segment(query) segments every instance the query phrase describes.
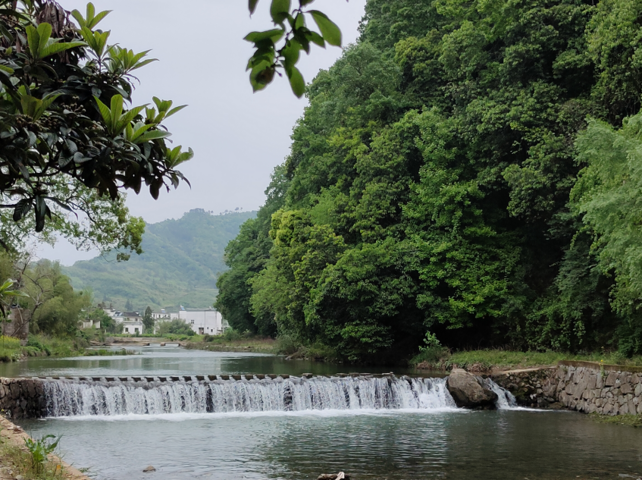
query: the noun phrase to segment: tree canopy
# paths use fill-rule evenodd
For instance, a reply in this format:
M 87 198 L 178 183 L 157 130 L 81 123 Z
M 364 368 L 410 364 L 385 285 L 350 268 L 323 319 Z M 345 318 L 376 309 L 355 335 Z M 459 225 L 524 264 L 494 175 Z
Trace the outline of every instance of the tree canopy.
M 143 222 L 129 216 L 121 193 L 128 190 L 139 193 L 144 184 L 155 199 L 163 188 L 177 187 L 184 178 L 176 167 L 193 156 L 192 151 L 170 146 L 165 140 L 171 135 L 163 125 L 164 120 L 184 107 L 173 107 L 171 101 L 154 98 L 154 105 L 131 106 L 136 70 L 155 60 L 147 57 L 147 52 L 136 53 L 121 46 L 109 43 L 110 32 L 96 28 L 109 11 L 96 12 L 93 4 L 88 3 L 86 13 L 72 12 L 75 23 L 61 6 L 50 0 L 0 0 L 0 206 L 2 225 L 0 240 L 6 249 L 19 247 L 21 239 L 32 232 L 61 233 L 82 246 L 88 243 L 107 249 L 118 247 L 126 258 L 126 251 L 140 251 Z
M 358 43 L 349 47 L 331 69 L 321 72 L 306 90 L 310 104 L 294 129 L 291 153 L 280 170 L 285 191 L 278 201 L 270 198 L 255 220 L 248 222 L 227 249 L 229 270 L 219 281 L 218 308 L 233 322 L 259 329 L 269 319 L 275 330 L 306 342 L 324 342 L 348 360 L 383 361 L 411 356 L 429 331 L 449 347 L 508 346 L 516 348 L 584 350 L 619 347 L 625 354 L 642 353 L 638 252 L 637 116 L 642 92 L 638 65 L 641 9 L 635 0 L 535 0 L 530 2 L 434 0 L 369 0 Z

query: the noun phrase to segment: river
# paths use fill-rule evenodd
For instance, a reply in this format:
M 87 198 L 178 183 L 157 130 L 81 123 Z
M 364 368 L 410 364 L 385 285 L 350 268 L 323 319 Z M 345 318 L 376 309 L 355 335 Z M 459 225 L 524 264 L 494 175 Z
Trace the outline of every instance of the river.
M 578 413 L 511 409 L 492 411 L 467 411 L 453 408 L 440 390 L 443 380 L 420 379 L 391 385 L 414 389 L 414 393 L 395 391 L 398 398 L 382 408 L 378 400 L 365 401 L 368 384 L 362 383 L 355 387 L 361 400 L 341 399 L 340 403 L 306 409 L 305 404 L 284 410 L 254 407 L 241 411 L 234 406 L 209 413 L 184 405 L 181 413 L 127 414 L 113 410 L 44 419 L 19 422 L 31 436 L 62 435 L 61 451 L 65 460 L 81 468 L 89 468 L 89 475 L 97 479 L 273 479 L 294 480 L 315 479 L 321 473 L 350 472 L 355 479 L 413 480 L 422 479 L 477 479 L 554 480 L 618 478 L 642 473 L 642 430 L 595 423 Z M 34 358 L 24 362 L 0 365 L 0 376 L 64 376 L 68 377 L 229 375 L 270 373 L 297 375 L 308 373 L 328 375 L 355 371 L 355 367 L 291 361 L 268 355 L 195 351 L 171 347 L 143 347 L 139 355 L 61 359 Z M 282 385 L 266 381 L 232 382 L 232 387 L 262 389 L 264 397 Z M 350 378 L 306 384 L 295 388 L 313 388 L 315 398 L 339 382 L 354 382 Z M 157 468 L 153 474 L 141 472 L 149 464 Z M 231 388 L 229 383 L 217 381 L 216 389 Z M 377 374 L 391 369 L 361 369 Z M 407 372 L 395 370 L 397 375 Z

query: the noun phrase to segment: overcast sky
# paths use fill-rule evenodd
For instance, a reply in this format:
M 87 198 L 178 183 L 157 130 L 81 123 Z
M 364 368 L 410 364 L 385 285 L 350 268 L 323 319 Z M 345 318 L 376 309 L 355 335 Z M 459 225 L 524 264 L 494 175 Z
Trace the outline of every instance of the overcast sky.
M 194 148 L 195 158 L 180 167 L 191 183 L 191 189 L 185 184 L 154 201 L 145 189 L 139 195 L 129 194 L 127 203 L 133 215 L 142 216 L 146 222 L 154 223 L 170 218 L 179 218 L 188 210 L 198 207 L 217 212 L 236 209 L 255 210 L 265 202 L 264 192 L 274 167 L 283 162 L 289 151 L 292 128 L 307 104 L 307 100 L 295 98 L 286 79 L 278 78 L 264 91 L 253 94 L 245 67 L 253 48 L 242 38 L 252 30 L 263 30 L 271 27 L 268 11 L 270 0 L 260 0 L 258 12 L 250 19 L 246 0 L 188 0 L 181 2 L 165 0 L 92 0 L 97 10 L 113 10 L 100 24 L 100 28 L 111 31 L 110 44 L 117 43 L 136 52 L 151 49 L 150 56 L 159 60 L 135 72 L 140 81 L 133 96 L 135 106 L 150 102 L 153 96 L 174 101 L 175 105 L 188 104 L 186 108 L 166 122 L 175 145 Z M 356 41 L 358 24 L 364 13 L 365 0 L 318 0 L 310 7 L 321 10 L 341 27 L 345 46 Z M 310 56 L 302 55 L 299 67 L 308 83 L 322 69 L 329 68 L 341 54 L 341 49 L 328 46 L 325 50 L 313 45 Z M 95 253 L 79 252 L 65 242 L 59 242 L 53 249 L 46 246 L 39 247 L 39 255 L 70 265 L 76 260 L 91 258 Z M 79 9 L 84 15 L 86 2 L 77 0 L 58 0 L 66 10 Z

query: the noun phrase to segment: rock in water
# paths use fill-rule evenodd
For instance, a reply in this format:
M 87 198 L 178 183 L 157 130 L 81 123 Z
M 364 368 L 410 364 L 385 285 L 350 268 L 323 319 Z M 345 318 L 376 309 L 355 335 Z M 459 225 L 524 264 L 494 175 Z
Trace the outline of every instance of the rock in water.
M 147 466 L 143 471 L 144 472 L 152 472 L 156 471 L 156 468 L 150 465 L 151 466 Z
M 497 395 L 482 384 L 480 379 L 462 369 L 453 369 L 446 383 L 447 388 L 458 407 L 473 408 L 486 408 L 490 409 L 495 408 L 495 402 L 497 399 Z

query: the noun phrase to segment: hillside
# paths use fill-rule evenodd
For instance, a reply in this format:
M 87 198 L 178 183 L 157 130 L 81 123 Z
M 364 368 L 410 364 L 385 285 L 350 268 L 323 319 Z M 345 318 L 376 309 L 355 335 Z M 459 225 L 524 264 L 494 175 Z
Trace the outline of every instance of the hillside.
M 227 243 L 237 235 L 242 223 L 255 216 L 255 212 L 234 213 L 225 215 L 211 215 L 200 209 L 195 209 L 185 214 L 182 218 L 147 225 L 143 241 L 144 253 L 139 256 L 133 255 L 128 262 L 116 262 L 114 254 L 78 262 L 63 271 L 70 277 L 75 288 L 88 288 L 93 290 L 95 300 L 111 302 L 116 308 L 124 308 L 129 299 L 134 309 L 143 310 L 148 304 L 153 308 L 186 306 L 195 307 L 211 306 L 215 298 L 217 274 L 227 269 L 224 262 L 224 250 Z

